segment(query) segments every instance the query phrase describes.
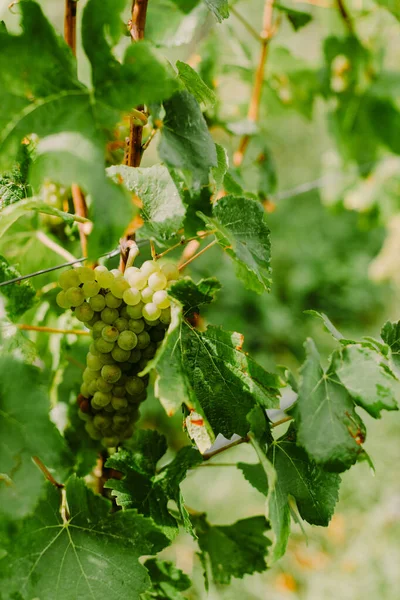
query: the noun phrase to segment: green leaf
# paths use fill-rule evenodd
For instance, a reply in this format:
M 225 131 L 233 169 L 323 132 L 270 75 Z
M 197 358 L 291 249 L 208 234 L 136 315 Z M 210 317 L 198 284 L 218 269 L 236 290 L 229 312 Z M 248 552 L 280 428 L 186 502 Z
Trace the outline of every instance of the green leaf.
M 156 468 L 158 462 L 167 451 L 166 439 L 155 431 L 147 430 L 136 431 L 130 450 L 120 450 L 115 454 L 108 458 L 106 466 L 124 474 L 124 479 L 109 479 L 104 486 L 112 490 L 112 494 L 116 499 L 117 504 L 125 510 L 135 508 L 139 513 L 152 518 L 158 527 L 171 539 L 176 536 L 178 523 L 168 510 L 168 503 L 171 498 L 177 503 L 184 525 L 192 532 L 191 524 L 185 507 L 180 489 L 180 484 L 186 476 L 187 469 L 202 461 L 201 455 L 194 449 L 190 447 L 186 447 L 180 450 L 174 460 L 170 463 L 158 474 Z
M 334 359 L 326 373 L 321 367 L 319 354 L 313 341 L 309 339 L 306 343 L 307 358 L 302 368 L 298 399 L 294 411 L 297 427 L 299 444 L 305 448 L 310 458 L 330 471 L 339 472 L 346 470 L 355 463 L 362 450 L 361 444 L 364 440 L 366 434 L 364 424 L 356 412 L 353 401 L 349 394 L 336 375 L 335 370 Z
M 286 15 L 294 30 L 297 31 L 306 25 L 312 20 L 312 16 L 308 13 L 301 11 L 296 10 L 287 7 L 279 3 L 276 3 L 275 6 L 277 9 Z
M 0 288 L 0 293 L 7 297 L 6 310 L 9 318 L 13 320 L 21 315 L 33 306 L 36 293 L 30 282 L 25 280 L 20 282 L 8 285 Z M 21 274 L 14 266 L 10 266 L 8 262 L 4 257 L 0 255 L 0 283 L 19 277 Z
M 398 410 L 397 398 L 400 394 L 400 383 L 393 375 L 380 354 L 370 348 L 359 345 L 350 345 L 343 349 L 337 361 L 336 372 L 338 377 L 356 403 L 367 411 L 373 418 L 380 418 L 382 410 Z
M 229 18 L 229 4 L 228 0 L 204 0 L 205 3 L 212 12 L 216 18 L 218 22 L 222 22 L 222 20 Z
M 321 319 L 326 329 L 336 340 L 340 341 L 344 339 L 344 337 L 336 328 L 330 320 L 324 313 L 320 313 L 314 310 L 306 310 L 305 313 L 316 317 Z
M 259 202 L 244 197 L 226 196 L 217 201 L 213 208 L 213 218 L 202 217 L 210 228 L 218 230 L 216 235 L 220 244 L 236 264 L 236 271 L 238 278 L 242 280 L 247 288 L 258 293 L 269 291 L 271 280 L 270 257 L 271 253 L 270 234 L 264 209 Z
M 148 104 L 161 101 L 171 96 L 177 88 L 174 72 L 163 59 L 158 56 L 154 48 L 145 40 L 128 46 L 122 63 L 115 58 L 112 47 L 108 41 L 111 37 L 114 44 L 118 41 L 124 31 L 124 25 L 119 15 L 126 8 L 127 0 L 89 0 L 84 10 L 82 20 L 82 37 L 84 49 L 91 63 L 92 69 L 92 77 L 96 99 L 119 111 L 128 111 L 134 106 L 140 104 Z
M 140 237 L 155 239 L 161 243 L 175 235 L 182 226 L 186 211 L 178 190 L 166 166 L 157 165 L 147 168 L 135 168 L 122 165 L 116 165 L 107 169 L 107 173 L 117 181 L 121 181 L 128 190 L 138 196 L 142 203 L 141 215 L 144 220 L 144 225 L 139 231 Z
M 258 189 L 259 196 L 263 199 L 267 198 L 271 194 L 276 190 L 277 184 L 277 176 L 275 164 L 271 152 L 265 147 L 264 150 L 258 158 L 257 162 L 259 174 Z
M 196 0 L 188 0 L 188 3 L 183 0 L 151 0 L 148 5 L 145 34 L 147 39 L 157 46 L 175 47 L 191 43 L 198 30 L 205 22 L 208 15 L 207 8 Z
M 173 563 L 156 559 L 148 559 L 145 564 L 152 582 L 152 588 L 142 596 L 143 600 L 149 600 L 153 599 L 160 600 L 185 600 L 185 597 L 179 592 L 186 590 L 191 586 L 191 582 L 188 576 L 180 570 L 175 567 Z
M 208 523 L 204 515 L 193 519 L 198 537 L 198 541 L 202 554 L 207 556 L 210 562 L 213 579 L 216 584 L 230 584 L 232 577 L 242 578 L 247 574 L 265 571 L 267 567 L 265 559 L 271 542 L 264 534 L 270 528 L 264 516 L 257 516 L 240 520 L 230 526 L 213 526 Z
M 47 496 L 38 506 L 33 515 L 24 522 L 20 534 L 14 541 L 12 554 L 7 557 L 8 579 L 6 583 L 8 590 L 18 592 L 26 598 L 39 597 L 43 600 L 52 600 L 56 597 L 65 600 L 92 598 L 103 600 L 119 599 L 128 596 L 137 599 L 150 587 L 150 580 L 146 570 L 138 560 L 141 556 L 155 554 L 168 545 L 168 540 L 155 525 L 152 520 L 138 515 L 135 510 L 120 511 L 110 514 L 111 503 L 103 497 L 96 495 L 86 487 L 83 481 L 72 476 L 66 487 L 66 501 L 61 503 L 60 491 L 47 483 Z
M 209 132 L 197 101 L 186 91 L 179 91 L 164 103 L 166 114 L 161 132 L 161 141 L 159 147 L 159 155 L 169 166 L 191 171 L 195 182 L 201 181 L 204 177 L 208 178 L 209 168 L 217 166 L 217 157 L 214 143 Z
M 381 336 L 384 342 L 390 347 L 391 353 L 391 360 L 394 368 L 397 375 L 400 376 L 400 321 L 394 322 L 387 321 L 384 325 L 381 330 Z
M 180 80 L 188 92 L 193 95 L 199 104 L 203 106 L 205 110 L 211 108 L 216 102 L 216 98 L 215 94 L 205 83 L 200 76 L 190 65 L 178 60 L 176 64 L 178 71 Z
M 3 479 L 0 483 L 0 512 L 13 519 L 22 518 L 32 510 L 40 496 L 45 482 L 43 475 L 32 461 L 32 456 L 37 455 L 57 479 L 62 481 L 67 474 L 71 459 L 61 436 L 49 418 L 49 399 L 45 394 L 43 376 L 39 369 L 8 357 L 1 357 L 0 362 L 0 471 Z
M 169 290 L 169 295 L 178 300 L 183 307 L 184 315 L 185 317 L 193 313 L 198 313 L 200 308 L 204 305 L 211 303 L 215 300 L 216 295 L 221 289 L 221 283 L 215 278 L 208 278 L 200 280 L 196 285 L 190 277 L 185 277 L 178 280 Z
M 253 487 L 263 495 L 267 496 L 269 487 L 265 472 L 260 463 L 252 464 L 239 462 L 236 466 L 241 470 L 244 477 Z
M 295 429 L 291 427 L 286 434 L 271 444 L 268 453 L 268 457 L 276 470 L 277 480 L 269 501 L 269 515 L 272 527 L 276 538 L 273 555 L 275 561 L 284 555 L 290 531 L 290 509 L 289 500 L 291 496 L 295 499 L 300 516 L 309 523 L 314 525 L 327 526 L 333 514 L 338 497 L 340 481 L 340 476 L 334 473 L 327 472 L 310 460 L 304 450 L 296 445 Z
M 43 138 L 37 146 L 37 156 L 32 171 L 32 185 L 39 187 L 41 182 L 46 178 L 50 178 L 66 186 L 76 183 L 80 185 L 86 194 L 90 195 L 89 211 L 95 226 L 88 239 L 89 243 L 89 255 L 95 259 L 106 250 L 115 248 L 124 232 L 127 223 L 134 217 L 134 206 L 122 186 L 109 180 L 105 175 L 103 152 L 101 148 L 90 140 L 78 133 L 64 132 Z
M 229 168 L 229 160 L 227 150 L 222 146 L 216 143 L 217 162 L 217 166 L 212 169 L 212 175 L 215 182 L 215 192 L 217 192 L 223 187 L 224 183 L 224 179 L 227 172 Z
M 376 3 L 381 6 L 388 10 L 399 22 L 400 20 L 400 7 L 397 1 L 395 0 L 375 0 Z

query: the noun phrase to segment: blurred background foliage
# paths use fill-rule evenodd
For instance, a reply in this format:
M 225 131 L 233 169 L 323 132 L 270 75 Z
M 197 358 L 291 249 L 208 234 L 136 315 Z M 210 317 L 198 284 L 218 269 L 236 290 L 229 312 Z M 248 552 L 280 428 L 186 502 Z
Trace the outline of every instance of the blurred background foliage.
M 288 1 L 284 5 L 312 17 L 307 24 L 296 32 L 283 13 L 271 46 L 266 69 L 259 122 L 254 126 L 246 117 L 260 44 L 242 22 L 241 14 L 255 31 L 259 32 L 263 7 L 262 0 L 235 1 L 230 19 L 217 25 L 204 6 L 195 2 L 181 3 L 188 8 L 182 13 L 173 0 L 150 0 L 146 36 L 159 46 L 173 64 L 177 58 L 193 65 L 217 95 L 217 103 L 205 113 L 215 141 L 227 148 L 230 158 L 230 182 L 259 197 L 268 211 L 272 240 L 273 285 L 271 294 L 258 296 L 243 289 L 235 277 L 231 263 L 212 251 L 194 263 L 189 272 L 195 278 L 215 275 L 224 285 L 217 302 L 208 309 L 205 320 L 245 334 L 245 348 L 270 370 L 283 363 L 297 370 L 303 359 L 303 341 L 312 335 L 325 357 L 333 345 L 318 321 L 303 313 L 309 309 L 325 312 L 345 336 L 377 335 L 385 319 L 398 319 L 400 228 L 400 160 L 397 156 L 400 134 L 397 120 L 390 121 L 390 107 L 398 104 L 400 81 L 400 21 L 383 7 L 389 3 L 357 0 L 347 2 L 359 42 L 346 42 L 348 30 L 334 0 Z M 211 588 L 208 595 L 202 591 L 201 567 L 190 538 L 183 536 L 165 553 L 187 572 L 194 570 L 194 585 L 187 597 L 231 600 L 282 599 L 327 600 L 376 598 L 394 600 L 400 587 L 400 552 L 399 415 L 393 412 L 380 422 L 368 422 L 369 438 L 365 446 L 376 466 L 375 478 L 365 462 L 344 475 L 339 508 L 327 531 L 308 526 L 293 533 L 286 557 L 266 573 L 235 581 L 228 589 Z M 222 524 L 263 511 L 263 497 L 247 484 L 233 466 L 206 467 L 190 474 L 183 487 L 190 507 L 207 511 L 212 522 Z M 55 240 L 75 255 L 80 254 L 77 228 L 37 216 L 17 221 L 0 240 L 0 253 L 24 274 L 62 262 L 59 251 L 50 247 Z M 66 419 L 66 406 L 75 399 L 80 377 L 79 362 L 84 360 L 87 340 L 32 333 L 39 355 L 52 374 L 51 395 L 58 421 Z M 72 317 L 55 308 L 54 273 L 31 280 L 40 301 L 22 317 L 25 323 L 68 328 L 73 325 Z M 179 415 L 169 421 L 155 400 L 150 398 L 143 408 L 142 425 L 165 432 L 174 451 L 186 442 Z M 1 197 L 19 199 L 25 193 L 23 173 L 1 181 Z M 63 16 L 63 1 L 42 0 L 41 4 L 61 33 Z M 253 134 L 242 168 L 234 168 L 234 156 L 241 134 Z M 0 2 L 0 15 L 11 29 L 19 27 L 17 17 L 9 13 L 8 0 Z M 223 461 L 253 460 L 250 448 L 231 450 Z M 89 82 L 89 65 L 81 48 L 77 55 L 80 77 Z M 143 167 L 158 162 L 155 141 L 144 155 Z M 121 161 L 121 150 L 110 150 L 109 163 Z M 344 117 L 353 103 L 357 103 L 350 127 Z M 118 134 L 123 140 L 125 123 Z M 366 87 L 370 103 L 364 103 Z

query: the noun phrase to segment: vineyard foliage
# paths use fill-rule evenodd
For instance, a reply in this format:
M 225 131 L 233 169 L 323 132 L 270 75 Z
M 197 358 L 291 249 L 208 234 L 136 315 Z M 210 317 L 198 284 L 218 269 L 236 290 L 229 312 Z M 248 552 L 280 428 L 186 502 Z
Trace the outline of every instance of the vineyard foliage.
M 205 588 L 229 586 L 233 579 L 263 572 L 286 554 L 292 522 L 327 527 L 340 495 L 341 474 L 365 461 L 373 468 L 373 459 L 365 449 L 368 423 L 398 409 L 400 394 L 400 322 L 386 319 L 397 267 L 399 221 L 400 109 L 398 102 L 400 76 L 385 53 L 385 40 L 375 23 L 378 17 L 400 35 L 400 14 L 394 3 L 370 0 L 363 9 L 341 0 L 328 9 L 295 2 L 251 2 L 258 16 L 246 15 L 246 2 L 221 0 L 135 0 L 97 0 L 66 0 L 67 11 L 77 15 L 77 47 L 68 37 L 74 27 L 67 14 L 64 40 L 60 18 L 64 6 L 22 0 L 4 8 L 0 37 L 0 596 L 1 600 L 139 599 L 180 600 L 199 597 L 190 576 L 170 560 L 183 531 L 195 546 Z M 235 461 L 237 471 L 264 499 L 264 514 L 249 513 L 234 522 L 214 523 L 201 504 L 188 506 L 182 485 L 189 474 L 213 465 L 214 456 L 246 444 L 253 451 L 253 461 Z M 304 129 L 315 121 L 330 141 L 330 156 L 315 156 Z M 308 32 L 319 35 L 312 60 L 296 50 Z M 304 182 L 316 164 L 322 176 L 314 186 L 297 189 L 294 163 Z M 330 12 L 321 36 L 320 10 Z M 213 498 L 212 468 L 206 493 Z M 299 124 L 300 140 L 293 131 L 292 123 Z M 298 193 L 299 203 L 286 202 Z M 145 410 L 149 402 L 157 418 Z

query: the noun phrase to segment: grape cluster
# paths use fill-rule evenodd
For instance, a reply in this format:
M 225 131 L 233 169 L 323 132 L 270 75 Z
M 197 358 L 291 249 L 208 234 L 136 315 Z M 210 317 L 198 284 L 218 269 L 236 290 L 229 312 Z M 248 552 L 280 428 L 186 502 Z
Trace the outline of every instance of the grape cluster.
M 128 267 L 123 275 L 118 269 L 110 270 L 101 265 L 94 269 L 79 267 L 62 273 L 58 281 L 62 289 L 57 295 L 56 302 L 62 308 L 72 308 L 75 316 L 91 330 L 93 339 L 87 357 L 87 366 L 83 374 L 83 381 L 78 399 L 80 406 L 79 415 L 85 422 L 86 431 L 95 440 L 100 440 L 105 447 L 114 447 L 132 435 L 134 423 L 139 419 L 139 404 L 146 399 L 147 376 L 142 377 L 138 375 L 153 357 L 164 336 L 171 318 L 170 305 L 167 289 L 180 275 L 175 264 L 145 261 L 140 268 Z

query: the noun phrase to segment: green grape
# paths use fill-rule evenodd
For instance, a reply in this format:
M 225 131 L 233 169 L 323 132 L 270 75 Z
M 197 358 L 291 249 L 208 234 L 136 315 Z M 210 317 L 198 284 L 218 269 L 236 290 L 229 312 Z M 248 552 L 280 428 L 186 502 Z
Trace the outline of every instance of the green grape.
M 98 282 L 94 281 L 88 281 L 83 284 L 82 289 L 86 298 L 90 298 L 95 296 L 99 293 L 100 289 L 100 286 Z
M 140 303 L 134 306 L 127 306 L 126 308 L 126 312 L 128 320 L 131 319 L 140 319 L 142 316 L 142 310 L 144 305 L 141 301 Z
M 92 309 L 97 312 L 101 312 L 105 307 L 106 306 L 106 302 L 104 296 L 100 294 L 97 294 L 90 298 L 89 303 Z
M 93 317 L 94 316 L 94 312 L 93 310 L 88 303 L 85 302 L 76 308 L 74 314 L 77 319 L 82 322 L 86 322 L 90 321 Z
M 61 291 L 57 294 L 56 298 L 56 302 L 59 307 L 65 309 L 69 309 L 71 306 L 67 299 L 66 294 L 64 291 Z
M 141 297 L 142 301 L 144 304 L 152 302 L 154 291 L 152 288 L 148 287 L 147 287 L 143 289 L 141 293 Z
M 134 396 L 139 394 L 143 391 L 145 386 L 143 380 L 136 376 L 131 376 L 133 377 L 129 377 L 125 385 L 127 391 L 130 395 Z
M 86 359 L 87 367 L 92 370 L 99 371 L 103 365 L 103 364 L 101 360 L 98 356 L 94 355 L 89 352 Z
M 105 381 L 111 384 L 115 383 L 120 379 L 122 372 L 121 374 L 121 369 L 116 365 L 104 365 L 101 371 L 102 376 Z
M 150 337 L 153 342 L 159 342 L 163 340 L 165 336 L 165 329 L 163 328 L 153 327 L 149 332 Z
M 157 321 L 161 314 L 161 310 L 156 304 L 152 303 L 147 303 L 143 308 L 142 314 L 145 319 L 151 322 L 152 321 Z
M 149 332 L 158 325 L 160 324 L 159 318 L 153 321 L 151 321 L 147 320 L 149 319 L 143 318 L 145 325 L 145 331 L 149 331 Z
M 66 290 L 73 287 L 79 287 L 80 281 L 78 274 L 75 270 L 71 269 L 64 272 L 60 275 L 58 283 L 59 283 L 60 287 Z
M 98 280 L 98 276 L 102 273 L 106 273 L 108 272 L 108 268 L 106 266 L 102 265 L 97 265 L 94 270 L 96 277 L 97 281 Z
M 140 291 L 141 290 L 147 286 L 147 276 L 139 271 L 132 273 L 128 274 L 125 274 L 125 277 L 128 282 L 130 286 Z
M 97 379 L 100 375 L 100 371 L 97 371 L 86 368 L 83 373 L 82 378 L 85 383 L 88 383 Z
M 130 275 L 140 272 L 140 270 L 138 267 L 132 266 L 130 267 L 128 267 L 123 274 L 123 276 L 127 279 L 128 279 Z
M 78 409 L 78 417 L 82 420 L 88 422 L 91 418 L 90 414 L 89 414 L 86 412 L 84 412 L 80 409 Z
M 78 267 L 75 269 L 78 274 L 81 283 L 91 282 L 95 281 L 96 277 L 94 270 L 93 270 L 88 267 L 85 267 L 81 266 L 83 267 Z
M 130 355 L 130 351 L 120 348 L 117 344 L 112 351 L 111 354 L 112 357 L 116 362 L 121 363 L 125 362 L 129 359 Z
M 109 289 L 111 284 L 114 280 L 114 278 L 113 274 L 108 271 L 109 270 L 103 271 L 102 271 L 97 274 L 97 270 L 98 268 L 97 266 L 95 270 L 96 274 L 96 277 L 99 284 L 103 289 Z
M 136 334 L 129 330 L 128 330 L 121 332 L 118 338 L 117 345 L 124 350 L 132 350 L 137 345 L 138 339 L 136 335 Z
M 101 334 L 103 329 L 106 325 L 105 321 L 99 320 L 94 325 L 92 329 L 92 335 L 94 340 L 101 337 Z
M 147 276 L 148 278 L 152 273 L 156 272 L 159 272 L 159 266 L 155 261 L 151 261 L 149 260 L 144 262 L 140 268 L 140 270 L 142 274 Z
M 118 411 L 128 406 L 128 402 L 126 398 L 113 396 L 111 403 L 113 407 L 116 411 Z
M 114 280 L 118 278 L 119 278 L 123 277 L 123 273 L 118 269 L 113 269 L 109 272 L 113 275 Z
M 139 334 L 140 333 L 144 330 L 145 324 L 143 320 L 141 319 L 130 319 L 129 322 L 129 329 L 135 333 L 135 334 Z
M 123 299 L 124 301 L 127 305 L 132 306 L 139 304 L 141 300 L 141 294 L 139 290 L 133 287 L 131 287 L 124 291 L 123 295 Z
M 178 267 L 172 263 L 166 262 L 161 267 L 161 272 L 166 276 L 167 280 L 174 280 L 178 279 L 180 275 L 179 272 Z
M 161 323 L 162 323 L 168 326 L 171 321 L 171 313 L 170 308 L 166 308 L 168 309 L 163 309 L 159 318 Z
M 97 384 L 97 380 L 95 380 L 90 382 L 86 385 L 88 385 L 88 389 L 90 396 L 94 396 L 94 395 L 98 389 Z
M 89 348 L 89 352 L 93 355 L 97 355 L 96 356 L 102 355 L 95 349 L 94 341 L 90 344 Z M 93 331 L 92 334 L 93 336 Z
M 114 342 L 108 342 L 101 337 L 97 339 L 96 340 L 95 345 L 97 350 L 102 353 L 108 353 L 112 352 L 113 348 L 114 348 L 115 344 Z
M 102 437 L 101 433 L 97 430 L 92 421 L 89 421 L 85 423 L 85 429 L 86 431 L 89 435 L 91 439 L 96 440 L 100 440 Z
M 106 294 L 105 299 L 106 306 L 110 307 L 111 308 L 117 308 L 122 304 L 122 300 L 119 298 L 117 298 L 111 291 Z
M 119 332 L 117 328 L 111 325 L 106 325 L 103 329 L 101 335 L 104 340 L 108 342 L 114 342 L 118 339 L 119 333 Z
M 99 377 L 96 381 L 97 386 L 97 390 L 100 392 L 107 393 L 112 391 L 112 384 L 104 379 L 103 377 Z
M 119 443 L 119 438 L 115 436 L 113 437 L 105 437 L 101 439 L 101 442 L 104 447 L 108 447 L 113 448 L 117 447 Z
M 120 278 L 115 278 L 113 282 L 110 287 L 110 289 L 113 295 L 117 298 L 122 299 L 125 290 L 129 289 L 129 283 L 122 277 L 118 277 Z
M 111 403 L 111 401 L 109 404 L 104 407 L 104 411 L 110 413 L 114 413 L 114 409 Z
M 129 308 L 125 305 L 121 307 L 119 311 L 120 317 L 125 319 L 128 320 L 129 320 L 130 316 L 127 309 Z M 136 306 L 134 307 L 128 307 L 131 308 L 136 308 Z
M 75 287 L 70 287 L 66 292 L 66 299 L 70 305 L 70 306 L 74 307 L 78 307 L 79 306 L 83 303 L 85 299 L 84 294 L 81 288 Z
M 126 390 L 124 386 L 119 384 L 113 387 L 113 395 L 116 397 L 121 398 L 125 397 L 126 393 Z
M 112 417 L 106 415 L 99 413 L 101 414 L 96 414 L 93 419 L 93 423 L 96 428 L 100 430 L 103 430 L 108 428 L 113 425 L 113 421 Z
M 130 356 L 128 360 L 129 363 L 132 364 L 139 362 L 141 358 L 141 351 L 137 348 L 136 348 L 131 351 Z
M 112 357 L 111 353 L 100 353 L 100 360 L 101 360 L 103 365 L 109 364 L 108 365 L 116 363 Z
M 103 407 L 110 403 L 111 401 L 112 396 L 110 393 L 106 393 L 98 391 L 94 394 L 93 400 L 98 406 Z
M 100 320 L 100 316 L 98 314 L 94 313 L 94 315 L 91 320 L 87 322 L 86 324 L 87 328 L 88 326 L 91 330 L 95 324 L 96 323 Z
M 129 328 L 129 323 L 128 319 L 121 317 L 119 317 L 113 324 L 114 327 L 120 332 L 121 332 Z
M 101 317 L 103 322 L 110 325 L 114 323 L 114 322 L 119 316 L 118 312 L 115 308 L 111 308 L 107 307 L 101 312 Z
M 159 290 L 154 293 L 152 301 L 155 304 L 161 309 L 169 308 L 170 304 L 170 300 L 166 291 L 167 290 Z
M 149 277 L 148 282 L 148 286 L 154 290 L 154 291 L 158 291 L 162 290 L 166 287 L 167 283 L 167 279 L 165 275 L 163 273 L 159 272 L 153 272 Z
M 86 397 L 84 398 L 88 398 L 90 397 L 89 388 L 88 390 L 88 385 L 87 383 L 83 383 L 80 388 L 80 392 L 82 396 Z
M 153 358 L 156 352 L 157 348 L 157 347 L 154 343 L 150 343 L 142 352 L 142 356 L 147 359 Z
M 141 350 L 147 347 L 150 343 L 150 337 L 147 331 L 143 331 L 142 333 L 138 334 L 137 339 L 137 347 L 140 351 Z
M 93 412 L 97 412 L 101 411 L 104 407 L 98 404 L 97 403 L 94 398 L 94 395 L 93 397 L 90 401 L 90 402 L 92 409 Z M 94 393 L 98 393 L 100 392 L 96 392 Z
M 147 399 L 147 392 L 145 388 L 142 393 L 137 396 L 137 400 L 139 404 Z

